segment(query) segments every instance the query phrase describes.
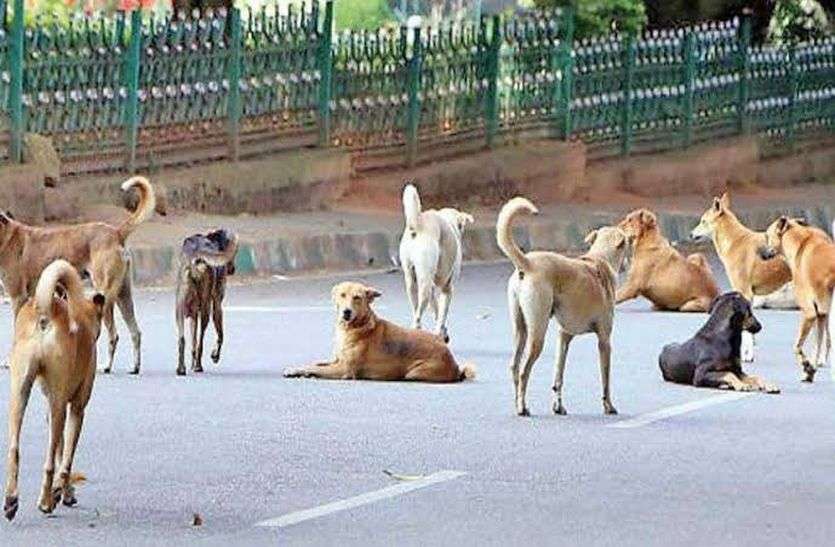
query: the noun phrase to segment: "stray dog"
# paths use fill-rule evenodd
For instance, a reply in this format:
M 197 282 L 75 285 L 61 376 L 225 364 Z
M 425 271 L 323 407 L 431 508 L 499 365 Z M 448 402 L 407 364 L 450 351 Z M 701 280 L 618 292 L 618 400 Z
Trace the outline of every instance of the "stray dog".
M 454 285 L 460 275 L 462 260 L 462 234 L 464 227 L 474 221 L 472 215 L 450 208 L 422 211 L 420 198 L 416 187 L 410 184 L 404 188 L 403 199 L 405 226 L 399 249 L 400 261 L 403 269 L 407 293 L 413 313 L 412 328 L 421 329 L 421 320 L 427 306 L 431 306 L 434 312 L 436 333 L 448 341 L 447 321 Z
M 11 393 L 9 409 L 9 441 L 4 509 L 6 518 L 12 521 L 18 509 L 19 441 L 22 422 L 33 384 L 38 381 L 48 401 L 50 435 L 38 508 L 45 513 L 51 513 L 59 500 L 69 507 L 76 503 L 73 485 L 72 466 L 87 404 L 92 391 L 96 369 L 96 344 L 106 301 L 104 295 L 97 293 L 90 298 L 85 297 L 81 279 L 75 268 L 65 260 L 56 260 L 44 269 L 36 286 L 34 296 L 21 306 L 15 321 L 14 342 L 11 359 Z M 54 480 L 56 463 L 59 467 L 58 480 Z
M 760 259 L 759 252 L 765 241 L 765 233 L 752 231 L 741 223 L 731 209 L 730 195 L 726 192 L 719 198 L 714 198 L 713 203 L 702 216 L 700 222 L 691 232 L 691 239 L 710 237 L 723 264 L 732 288 L 753 303 L 755 296 L 765 297 L 774 293 L 792 281 L 792 276 L 788 265 L 782 257 L 776 257 L 771 260 L 765 261 Z M 754 340 L 750 333 L 744 330 L 741 354 L 743 362 L 752 362 L 754 357 Z M 772 297 L 767 302 L 772 302 L 776 299 Z
M 824 231 L 807 226 L 805 222 L 783 216 L 770 225 L 766 232 L 766 244 L 761 250 L 761 257 L 765 260 L 770 260 L 779 254 L 785 258 L 792 272 L 797 300 L 802 316 L 798 334 L 794 346 L 796 360 L 802 371 L 802 382 L 812 382 L 818 367 L 828 362 L 831 351 L 831 335 L 828 316 L 831 312 L 835 282 L 835 245 L 832 240 Z M 817 345 L 814 364 L 810 362 L 804 354 L 803 347 L 812 326 L 817 326 Z
M 660 232 L 655 214 L 645 209 L 638 209 L 628 214 L 618 225 L 633 242 L 633 256 L 625 284 L 617 291 L 616 304 L 642 296 L 651 301 L 657 310 L 690 312 L 708 312 L 714 298 L 720 293 L 706 258 L 700 253 L 695 253 L 685 257 L 678 252 Z
M 535 252 L 523 253 L 513 238 L 512 228 L 515 218 L 521 214 L 538 214 L 538 209 L 525 198 L 515 197 L 503 206 L 497 221 L 497 243 L 516 268 L 508 283 L 508 301 L 513 331 L 514 352 L 511 365 L 511 372 L 515 389 L 515 405 L 518 416 L 530 416 L 526 401 L 527 384 L 533 364 L 540 356 L 551 317 L 556 317 L 560 327 L 560 346 L 553 384 L 554 398 L 552 408 L 554 413 L 564 415 L 566 411 L 562 401 L 563 376 L 569 344 L 576 335 L 593 332 L 597 336 L 601 376 L 604 414 L 617 414 L 610 396 L 610 369 L 611 351 L 610 340 L 613 324 L 616 275 L 627 249 L 627 236 L 621 232 L 621 238 L 596 235 L 593 239 L 592 249 L 582 257 L 571 258 L 552 252 Z M 618 241 L 613 249 L 607 247 L 607 242 Z
M 403 328 L 377 317 L 371 307 L 374 300 L 382 295 L 379 291 L 358 283 L 344 282 L 335 286 L 332 291 L 332 299 L 335 305 L 337 314 L 335 357 L 330 361 L 295 369 L 287 369 L 284 373 L 285 378 L 297 377 L 330 379 L 405 380 L 442 383 L 457 382 L 475 377 L 475 369 L 471 364 L 459 367 L 449 349 L 440 337 L 424 331 Z
M 153 188 L 146 178 L 137 176 L 126 180 L 121 187 L 124 192 L 134 188 L 139 192 L 139 202 L 134 212 L 118 227 L 99 222 L 56 227 L 33 227 L 14 220 L 0 212 L 0 270 L 5 288 L 12 302 L 15 316 L 31 294 L 43 269 L 56 258 L 64 258 L 80 272 L 89 272 L 94 287 L 104 295 L 105 302 L 103 321 L 109 333 L 109 358 L 104 373 L 110 372 L 119 338 L 113 318 L 114 302 L 118 306 L 130 332 L 134 350 L 134 367 L 130 374 L 138 374 L 140 369 L 140 355 L 141 333 L 136 321 L 132 296 L 131 261 L 125 247 L 126 240 L 139 224 L 148 219 L 155 211 L 155 196 Z
M 710 388 L 729 389 L 737 391 L 762 391 L 770 393 L 779 393 L 779 388 L 756 377 L 744 373 L 741 366 L 740 353 L 742 332 L 758 333 L 761 329 L 761 325 L 754 315 L 749 301 L 738 292 L 730 292 L 717 297 L 712 306 L 709 319 L 693 338 L 681 344 L 673 343 L 664 347 L 659 357 L 659 366 L 665 381 Z
M 216 345 L 210 356 L 213 362 L 218 363 L 224 336 L 222 303 L 225 295 L 226 277 L 235 272 L 234 261 L 237 250 L 237 236 L 224 230 L 216 230 L 205 235 L 199 234 L 193 235 L 185 239 L 182 248 L 176 295 L 176 320 L 178 340 L 178 365 L 176 371 L 177 375 L 185 375 L 184 357 L 185 349 L 184 324 L 186 318 L 191 319 L 192 335 L 192 372 L 203 372 L 202 364 L 203 342 L 211 313 L 216 335 Z

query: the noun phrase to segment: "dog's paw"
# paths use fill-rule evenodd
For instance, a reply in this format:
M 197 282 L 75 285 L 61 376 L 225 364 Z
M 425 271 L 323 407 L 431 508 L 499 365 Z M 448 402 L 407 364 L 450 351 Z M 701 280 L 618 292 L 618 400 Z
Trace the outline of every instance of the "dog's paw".
M 111 368 L 109 367 L 102 369 L 102 373 L 105 374 L 110 374 L 111 372 Z
M 137 367 L 134 368 L 127 373 L 130 375 L 137 375 L 140 373 L 140 369 Z
M 611 404 L 605 404 L 604 407 L 604 414 L 607 415 L 617 415 L 618 413 L 615 407 Z
M 521 417 L 530 417 L 530 413 L 529 408 L 525 407 L 520 410 L 517 410 L 517 415 Z
M 220 352 L 219 350 L 215 350 L 211 353 L 210 357 L 213 363 L 216 364 L 219 362 L 220 356 Z
M 808 360 L 804 360 L 802 364 L 803 374 L 802 372 L 801 381 L 807 383 L 813 383 L 814 379 L 817 370 Z
M 6 496 L 4 504 L 4 512 L 5 516 L 9 521 L 13 520 L 18 510 L 19 506 L 19 500 L 17 496 Z
M 192 367 L 192 372 L 197 373 L 203 373 L 204 371 L 203 367 L 199 365 Z
M 754 385 L 746 383 L 743 383 L 736 387 L 736 391 L 745 392 L 749 392 L 754 391 L 757 389 Z
M 185 368 L 178 367 L 176 370 L 176 375 L 179 376 L 184 376 L 186 375 L 186 371 Z
M 567 415 L 567 411 L 565 407 L 561 403 L 557 403 L 552 406 L 553 413 L 556 415 Z
M 306 373 L 303 369 L 294 369 L 290 368 L 283 371 L 283 376 L 286 378 L 300 378 L 305 377 Z
M 771 394 L 780 394 L 781 392 L 780 388 L 776 385 L 772 384 L 766 384 L 763 389 L 766 393 Z
M 68 486 L 63 490 L 62 499 L 62 504 L 67 507 L 74 507 L 77 503 L 77 499 L 75 496 L 75 490 L 72 486 Z

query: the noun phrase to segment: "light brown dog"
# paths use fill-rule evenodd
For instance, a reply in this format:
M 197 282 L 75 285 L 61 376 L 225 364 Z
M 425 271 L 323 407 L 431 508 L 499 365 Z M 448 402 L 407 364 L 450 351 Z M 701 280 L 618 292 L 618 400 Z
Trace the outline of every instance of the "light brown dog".
M 38 508 L 45 513 L 51 513 L 59 500 L 69 507 L 76 503 L 73 486 L 72 465 L 84 417 L 85 409 L 91 395 L 96 369 L 96 341 L 99 334 L 105 299 L 100 292 L 89 298 L 85 297 L 80 276 L 72 265 L 63 260 L 57 260 L 45 268 L 35 288 L 35 295 L 22 306 L 16 318 L 11 363 L 11 387 L 9 411 L 9 441 L 4 509 L 6 519 L 13 520 L 18 508 L 19 443 L 21 426 L 33 384 L 38 380 L 48 402 L 50 435 Z M 60 466 L 57 483 L 54 479 L 56 463 Z
M 627 236 L 621 232 L 608 230 L 603 235 L 592 236 L 592 249 L 581 258 L 571 258 L 552 252 L 535 252 L 523 253 L 513 238 L 513 221 L 521 214 L 537 214 L 538 210 L 528 199 L 516 197 L 503 206 L 497 221 L 497 243 L 516 268 L 508 283 L 508 301 L 513 331 L 514 352 L 511 364 L 511 373 L 514 384 L 516 413 L 521 416 L 530 416 L 526 403 L 526 390 L 532 366 L 541 354 L 551 317 L 556 317 L 560 327 L 560 345 L 553 386 L 554 398 L 552 408 L 555 414 L 567 414 L 562 399 L 563 378 L 569 344 L 576 335 L 595 332 L 598 342 L 604 414 L 617 414 L 610 396 L 611 335 L 613 323 L 616 276 L 627 250 Z
M 633 254 L 626 282 L 618 289 L 616 303 L 621 303 L 642 295 L 653 303 L 655 309 L 688 312 L 708 312 L 713 299 L 720 293 L 706 259 L 701 253 L 695 253 L 685 257 L 665 239 L 658 228 L 656 215 L 647 209 L 638 209 L 628 214 L 618 225 L 633 241 Z
M 49 263 L 58 258 L 66 260 L 80 272 L 89 272 L 93 286 L 105 296 L 104 323 L 109 333 L 109 360 L 104 372 L 110 372 L 119 336 L 113 318 L 113 307 L 117 304 L 131 334 L 134 356 L 133 374 L 139 374 L 141 334 L 135 318 L 130 270 L 130 259 L 125 249 L 125 241 L 138 225 L 150 217 L 155 209 L 154 189 L 146 178 L 136 176 L 122 183 L 123 192 L 135 188 L 139 194 L 139 203 L 135 211 L 118 227 L 99 222 L 56 227 L 33 227 L 14 220 L 0 212 L 0 269 L 4 286 L 11 300 L 15 316 L 33 291 L 41 272 Z
M 817 368 L 816 364 L 827 361 L 831 350 L 831 336 L 827 319 L 831 311 L 835 281 L 835 244 L 824 231 L 807 226 L 803 222 L 783 216 L 771 224 L 766 232 L 766 245 L 761 252 L 763 260 L 771 260 L 779 254 L 785 257 L 793 276 L 797 301 L 801 311 L 801 321 L 794 347 L 797 363 L 802 371 L 802 381 L 813 382 Z M 812 326 L 816 326 L 817 342 L 815 364 L 811 363 L 804 354 L 803 347 Z
M 381 295 L 379 291 L 358 283 L 345 282 L 335 286 L 332 291 L 332 299 L 336 308 L 337 316 L 335 358 L 330 361 L 295 369 L 289 369 L 284 372 L 284 377 L 298 377 L 332 379 L 401 380 L 432 382 L 456 382 L 475 377 L 475 369 L 470 364 L 460 368 L 441 337 L 421 330 L 403 328 L 377 317 L 371 307 L 372 302 Z

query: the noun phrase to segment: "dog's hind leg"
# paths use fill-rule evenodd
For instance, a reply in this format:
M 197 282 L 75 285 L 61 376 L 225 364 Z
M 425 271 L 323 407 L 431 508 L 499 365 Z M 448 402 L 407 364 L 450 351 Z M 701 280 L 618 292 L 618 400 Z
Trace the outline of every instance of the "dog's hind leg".
M 65 506 L 74 506 L 77 502 L 74 489 L 71 482 L 71 475 L 74 458 L 84 418 L 84 407 L 73 401 L 70 405 L 66 444 L 63 449 L 63 455 L 59 475 L 59 481 L 58 486 L 61 490 L 62 501 Z
M 178 302 L 175 315 L 178 346 L 178 362 L 176 370 L 176 374 L 183 377 L 186 373 L 184 362 L 185 346 L 185 315 L 181 308 L 181 304 Z
M 50 417 L 49 421 L 50 431 L 49 440 L 38 507 L 41 512 L 48 514 L 52 512 L 56 503 L 60 498 L 60 491 L 57 492 L 58 498 L 56 500 L 56 493 L 53 488 L 55 469 L 55 461 L 60 440 L 64 433 L 64 429 L 67 410 L 67 405 L 65 401 L 52 399 L 50 402 Z
M 800 325 L 794 347 L 794 351 L 797 363 L 801 370 L 802 374 L 801 381 L 812 383 L 816 372 L 815 366 L 809 362 L 803 350 L 803 347 L 810 331 L 816 320 L 816 316 L 810 316 L 812 317 L 802 316 Z
M 132 296 L 132 283 L 131 279 L 132 267 L 129 266 L 126 272 L 125 277 L 119 292 L 117 300 L 117 305 L 130 333 L 134 357 L 134 366 L 129 374 L 137 374 L 140 372 L 141 360 L 141 333 L 135 315 L 134 303 Z
M 603 332 L 598 332 L 598 347 L 602 388 L 602 397 L 604 414 L 611 415 L 616 415 L 617 411 L 611 401 L 610 388 L 611 345 L 609 338 L 611 333 Z
M 520 294 L 520 304 L 524 317 L 525 323 L 528 329 L 523 362 L 519 375 L 516 398 L 516 411 L 519 416 L 530 416 L 529 410 L 526 405 L 526 395 L 527 385 L 532 367 L 541 354 L 553 304 L 552 299 L 544 295 L 540 293 L 526 294 Z
M 19 506 L 18 487 L 19 465 L 19 446 L 21 426 L 34 381 L 35 375 L 28 375 L 21 378 L 12 375 L 11 397 L 9 405 L 8 424 L 9 431 L 4 508 L 5 517 L 11 521 L 15 516 Z
M 510 371 L 514 387 L 514 396 L 518 392 L 519 370 L 525 347 L 527 338 L 527 329 L 522 312 L 515 294 L 509 291 L 509 307 L 511 315 L 512 334 L 514 350 L 510 367 Z
M 712 299 L 707 297 L 698 297 L 685 302 L 679 309 L 679 311 L 684 312 L 707 312 L 710 310 Z
M 828 319 L 826 315 L 818 315 L 816 319 L 816 343 L 815 358 L 814 362 L 816 367 L 826 367 L 826 353 L 825 348 L 827 340 L 827 327 Z
M 212 317 L 216 338 L 215 346 L 211 354 L 212 360 L 216 365 L 219 361 L 224 337 L 222 305 L 219 301 L 213 304 Z
M 423 278 L 418 276 L 417 283 L 417 309 L 414 314 L 413 323 L 413 328 L 417 329 L 421 328 L 421 320 L 433 298 L 434 287 L 432 277 Z
M 560 342 L 559 347 L 559 351 L 555 369 L 554 378 L 552 387 L 553 397 L 552 409 L 555 414 L 566 416 L 567 412 L 563 405 L 562 396 L 563 379 L 569 345 L 573 338 L 573 335 L 560 329 L 559 336 Z
M 403 266 L 404 278 L 407 296 L 412 314 L 412 328 L 420 328 L 420 318 L 417 314 L 418 306 L 418 292 L 416 275 L 414 267 L 411 263 L 404 263 Z
M 197 345 L 196 358 L 191 369 L 195 372 L 203 372 L 202 363 L 202 359 L 205 334 L 209 321 L 209 311 L 205 306 L 200 312 L 199 318 L 200 320 L 199 331 Z
M 118 331 L 117 330 L 114 319 L 114 304 L 112 300 L 108 300 L 105 305 L 103 312 L 102 320 L 108 332 L 109 343 L 108 348 L 108 362 L 103 372 L 107 374 L 111 372 L 119 339 Z
M 451 286 L 439 291 L 440 311 L 436 319 L 436 333 L 443 338 L 445 342 L 449 342 L 449 337 L 447 329 L 447 323 L 452 295 L 453 290 Z

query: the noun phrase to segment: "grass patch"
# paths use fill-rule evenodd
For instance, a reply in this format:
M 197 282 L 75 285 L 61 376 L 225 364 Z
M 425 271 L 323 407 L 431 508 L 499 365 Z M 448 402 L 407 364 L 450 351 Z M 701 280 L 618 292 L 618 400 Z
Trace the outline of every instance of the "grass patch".
M 334 3 L 335 26 L 338 30 L 349 29 L 377 29 L 395 20 L 394 15 L 385 0 L 341 0 Z

